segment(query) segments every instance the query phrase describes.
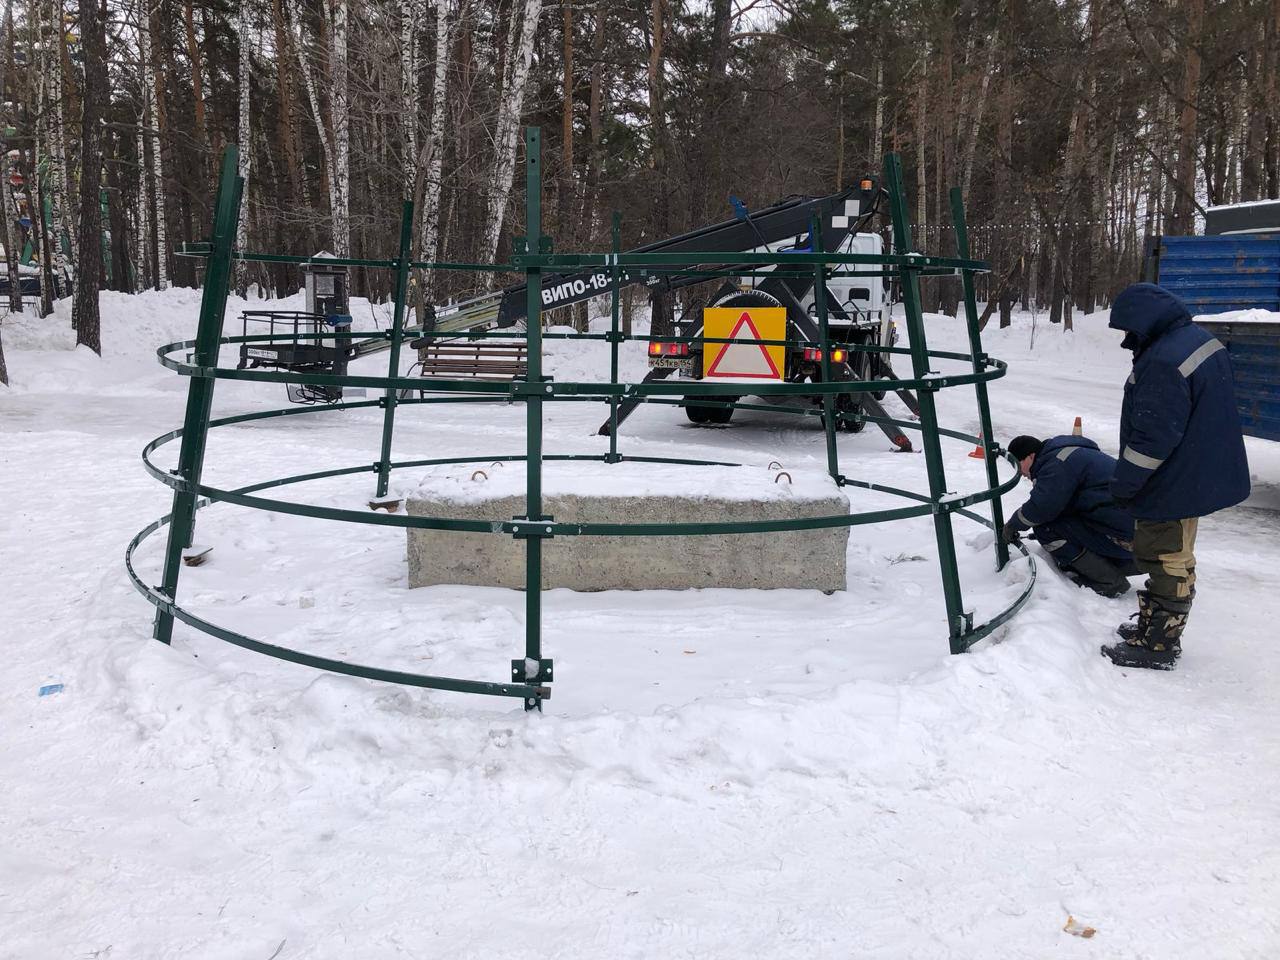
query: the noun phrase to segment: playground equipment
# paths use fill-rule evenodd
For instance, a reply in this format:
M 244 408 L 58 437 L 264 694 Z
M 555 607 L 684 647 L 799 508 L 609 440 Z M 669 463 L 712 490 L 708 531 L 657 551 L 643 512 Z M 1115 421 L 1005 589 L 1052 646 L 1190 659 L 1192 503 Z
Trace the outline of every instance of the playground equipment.
M 815 215 L 809 225 L 812 249 L 801 252 L 670 251 L 623 253 L 616 215 L 611 253 L 556 254 L 541 230 L 540 133 L 531 127 L 525 132 L 527 238 L 515 238 L 511 264 L 418 263 L 411 260 L 412 203 L 403 206 L 398 256 L 389 260 L 334 259 L 329 265 L 385 268 L 395 272 L 393 326 L 382 333 L 390 353 L 387 376 L 377 376 L 218 367 L 219 344 L 270 343 L 269 333 L 220 338 L 233 260 L 301 262 L 305 259 L 233 251 L 242 188 L 234 146 L 228 148 L 223 163 L 211 241 L 182 251 L 209 258 L 196 340 L 163 345 L 159 362 L 190 379 L 184 427 L 152 440 L 142 451 L 146 470 L 174 490 L 172 512 L 139 531 L 126 550 L 126 566 L 135 586 L 156 608 L 153 637 L 168 644 L 175 620 L 239 646 L 281 659 L 348 675 L 415 686 L 520 698 L 526 709 L 538 709 L 549 696 L 554 664 L 542 652 L 542 553 L 547 538 L 589 536 L 688 536 L 808 530 L 931 516 L 936 537 L 950 651 L 959 654 L 1009 620 L 1031 595 L 1035 568 L 1023 547 L 1032 575 L 1012 605 L 978 625 L 964 605 L 951 520 L 957 514 L 996 530 L 1003 525 L 999 497 L 1019 481 L 1017 473 L 1000 482 L 995 459 L 1008 455 L 995 442 L 938 426 L 934 393 L 960 384 L 974 386 L 983 438 L 993 437 L 985 384 L 1003 375 L 1005 366 L 982 351 L 972 277 L 987 266 L 970 258 L 960 191 L 950 194 L 959 256 L 943 259 L 913 252 L 899 158 L 885 157 L 884 178 L 893 230 L 893 254 L 823 252 L 824 223 Z M 911 346 L 849 344 L 848 349 L 910 356 L 912 376 L 906 379 L 838 380 L 831 375 L 832 349 L 826 296 L 816 297 L 815 322 L 822 380 L 815 383 L 770 382 L 751 386 L 761 397 L 818 396 L 822 409 L 779 408 L 823 418 L 828 472 L 838 485 L 871 489 L 910 501 L 901 507 L 826 516 L 743 521 L 626 523 L 558 521 L 543 510 L 542 467 L 545 460 L 595 460 L 603 471 L 624 459 L 690 466 L 737 466 L 689 459 L 622 456 L 618 449 L 617 422 L 623 400 L 684 405 L 689 397 L 726 404 L 743 392 L 740 383 L 620 383 L 617 354 L 623 341 L 691 342 L 691 338 L 620 333 L 618 294 L 624 271 L 702 278 L 729 261 L 777 277 L 809 277 L 820 292 L 831 276 L 898 279 Z M 523 544 L 525 556 L 524 656 L 511 660 L 511 678 L 497 681 L 421 675 L 332 659 L 266 642 L 220 626 L 178 605 L 177 589 L 183 551 L 191 547 L 196 511 L 211 502 L 332 520 L 511 537 Z M 525 272 L 527 371 L 523 379 L 505 382 L 399 376 L 409 270 L 413 268 Z M 215 427 L 273 417 L 376 406 L 384 413 L 378 461 L 259 481 L 233 490 L 214 487 L 201 481 L 207 433 Z M 373 472 L 378 499 L 386 496 L 391 470 L 446 463 L 487 463 L 506 460 L 526 463 L 524 514 L 502 522 L 336 508 L 264 497 L 268 489 L 317 479 Z M 396 412 L 403 405 L 474 401 L 476 393 L 525 404 L 527 426 L 525 451 L 476 457 L 391 462 L 391 443 Z M 557 335 L 605 341 L 611 351 L 611 376 L 607 382 L 554 382 L 543 375 L 542 324 L 544 272 L 585 268 L 605 273 L 612 298 L 612 325 L 608 333 Z M 929 493 L 880 485 L 841 474 L 836 443 L 837 423 L 853 417 L 921 433 Z M 295 383 L 316 387 L 357 386 L 381 390 L 381 398 L 209 419 L 214 388 L 219 380 Z M 608 453 L 543 455 L 543 405 L 583 399 L 609 404 L 611 428 Z M 919 295 L 921 277 L 961 276 L 970 353 L 928 350 Z M 987 488 L 960 495 L 948 490 L 941 445 L 943 436 L 984 446 Z M 919 395 L 919 423 L 838 410 L 839 397 L 883 390 L 914 390 Z M 167 526 L 167 544 L 159 586 L 146 585 L 134 568 L 133 555 L 143 540 Z M 182 440 L 176 470 L 165 470 L 150 461 L 156 449 L 176 439 Z M 970 372 L 937 373 L 930 370 L 931 358 L 963 362 Z M 350 330 L 295 334 L 299 340 L 350 339 Z M 1008 563 L 1008 547 L 996 537 L 994 547 L 996 566 Z M 968 508 L 989 502 L 991 520 Z M 701 337 L 703 343 L 728 343 L 728 338 Z M 401 395 L 427 388 L 433 396 Z M 487 332 L 509 339 L 510 331 Z

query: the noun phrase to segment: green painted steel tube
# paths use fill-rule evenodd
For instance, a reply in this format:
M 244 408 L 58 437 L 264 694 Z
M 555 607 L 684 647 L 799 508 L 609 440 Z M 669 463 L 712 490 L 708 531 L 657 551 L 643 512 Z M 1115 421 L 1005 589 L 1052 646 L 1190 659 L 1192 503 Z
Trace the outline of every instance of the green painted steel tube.
M 832 382 L 831 370 L 829 326 L 825 263 L 819 262 L 814 266 L 814 295 L 819 326 L 820 356 L 820 368 L 823 382 Z M 836 395 L 824 394 L 822 398 L 824 431 L 829 475 L 838 482 L 840 475 L 836 438 L 837 420 Z M 820 218 L 815 215 L 810 222 L 810 248 L 817 253 L 823 252 L 823 243 Z
M 619 383 L 619 353 L 621 342 L 619 323 L 620 269 L 615 260 L 621 251 L 620 212 L 615 210 L 612 215 L 611 224 L 611 243 L 615 261 L 611 269 L 610 297 L 611 301 L 610 352 L 610 383 L 616 387 Z M 616 462 L 619 458 L 618 451 L 618 397 L 610 397 L 610 429 L 608 462 Z
M 401 225 L 394 291 L 394 308 L 388 366 L 388 379 L 399 378 L 400 353 L 404 335 L 404 322 L 411 257 L 412 230 L 414 221 L 414 204 L 407 199 L 403 204 Z M 399 392 L 399 388 L 387 386 L 383 400 L 384 416 L 376 489 L 376 497 L 385 497 L 388 488 L 395 413 Z
M 415 674 L 331 659 L 259 640 L 221 626 L 190 612 L 175 603 L 166 595 L 148 586 L 136 572 L 133 559 L 137 547 L 156 531 L 170 523 L 173 515 L 167 515 L 146 527 L 135 536 L 126 549 L 125 558 L 126 571 L 136 590 L 157 608 L 157 614 L 178 619 L 201 632 L 237 646 L 277 659 L 335 673 L 376 681 L 465 693 L 473 693 L 509 697 L 527 698 L 532 695 L 542 699 L 549 698 L 549 690 L 508 683 L 497 683 L 456 678 Z M 207 505 L 208 501 L 198 501 L 197 508 Z
M 985 467 L 989 487 L 995 487 L 999 484 L 996 460 L 997 445 L 994 437 L 987 386 L 983 380 L 974 383 L 978 408 Z M 962 270 L 963 299 L 969 343 L 975 373 L 980 372 L 983 353 L 972 270 Z M 969 256 L 967 225 L 962 194 L 959 187 L 953 187 L 950 192 L 950 202 L 958 256 L 965 258 Z M 1002 536 L 997 535 L 995 546 L 997 570 L 1009 562 L 1008 547 Z M 999 497 L 991 501 L 992 522 L 998 532 L 1003 526 L 1003 508 Z
M 526 491 L 526 520 L 536 522 L 543 521 L 542 490 L 543 445 L 542 440 L 542 397 L 536 390 L 543 382 L 542 364 L 541 269 L 534 264 L 526 267 L 527 367 L 527 382 L 534 389 L 525 397 L 527 430 Z M 526 539 L 526 585 L 525 660 L 541 663 L 542 537 L 529 535 Z M 545 245 L 541 231 L 541 187 L 540 128 L 528 126 L 525 131 L 526 167 L 526 248 L 539 253 Z M 525 700 L 526 710 L 541 705 L 537 698 Z M 525 680 L 533 682 L 526 669 Z
M 619 258 L 619 266 L 664 266 L 683 267 L 704 263 L 744 265 L 772 265 L 811 266 L 817 263 L 860 264 L 916 269 L 943 268 L 952 272 L 965 268 L 987 273 L 990 266 L 983 261 L 928 256 L 914 252 L 903 255 L 827 253 L 823 254 L 793 252 L 764 254 L 739 251 L 686 251 L 673 253 L 622 253 Z M 567 254 L 525 253 L 512 256 L 513 265 L 521 269 L 533 266 L 543 269 L 570 267 L 610 266 L 612 254 Z
M 206 275 L 195 343 L 195 361 L 198 366 L 207 367 L 216 363 L 231 275 L 230 264 L 244 180 L 237 176 L 238 150 L 230 144 L 225 151 L 216 199 L 211 255 Z M 176 599 L 182 552 L 192 544 L 196 508 L 195 488 L 200 481 L 215 380 L 208 378 L 192 378 L 189 384 L 181 447 L 178 459 L 178 474 L 189 487 L 174 492 L 160 592 L 172 602 Z M 153 626 L 153 637 L 167 645 L 171 641 L 174 615 L 158 607 Z
M 964 652 L 961 638 L 969 627 L 964 609 L 950 513 L 939 511 L 933 515 L 943 590 L 948 619 L 951 649 L 953 653 Z M 898 258 L 904 261 L 901 273 L 902 298 L 909 335 L 914 378 L 922 381 L 929 375 L 929 359 L 919 289 L 919 279 L 910 262 L 914 258 L 907 256 Z M 938 429 L 934 390 L 924 386 L 918 394 L 922 435 L 931 499 L 939 504 L 946 494 L 946 479 Z M 912 250 L 910 223 L 903 189 L 900 157 L 892 153 L 885 156 L 884 181 L 888 186 L 892 215 L 895 249 L 903 252 Z

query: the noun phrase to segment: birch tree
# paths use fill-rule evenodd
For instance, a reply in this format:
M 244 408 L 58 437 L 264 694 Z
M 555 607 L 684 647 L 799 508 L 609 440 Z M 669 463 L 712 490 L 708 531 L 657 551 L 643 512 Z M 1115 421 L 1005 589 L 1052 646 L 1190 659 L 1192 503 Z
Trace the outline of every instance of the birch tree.
M 337 178 L 334 157 L 334 147 L 329 135 L 329 130 L 321 111 L 315 78 L 311 67 L 301 26 L 299 13 L 296 7 L 297 0 L 286 0 L 284 10 L 288 21 L 291 44 L 297 57 L 309 108 L 321 146 L 327 177 L 331 216 L 336 226 L 336 212 L 340 203 L 336 189 Z M 336 254 L 337 233 L 335 228 L 333 239 Z
M 248 236 L 250 178 L 252 161 L 251 108 L 251 32 L 249 12 L 250 0 L 239 0 L 238 28 L 239 61 L 238 68 L 238 93 L 239 109 L 238 114 L 238 174 L 243 180 L 242 195 L 244 199 L 244 207 L 238 219 L 236 246 L 241 251 L 247 250 Z M 248 283 L 248 262 L 241 260 L 236 265 L 236 285 L 241 296 L 246 295 Z
M 429 131 L 429 157 L 427 163 L 424 201 L 421 213 L 421 256 L 428 262 L 436 260 L 439 255 L 440 224 L 441 220 L 440 206 L 444 157 L 443 142 L 448 96 L 448 65 L 451 31 L 450 7 L 448 0 L 436 0 L 436 37 L 432 108 Z M 427 271 L 424 277 L 424 297 L 428 300 L 434 299 L 436 271 Z
M 330 0 L 330 97 L 334 144 L 333 155 L 333 197 L 335 204 L 333 211 L 334 253 L 338 258 L 350 257 L 349 185 L 350 123 L 348 95 L 348 41 L 347 0 Z
M 139 53 L 142 67 L 144 94 L 143 126 L 149 134 L 151 151 L 150 166 L 150 178 L 155 208 L 155 262 L 154 289 L 163 290 L 169 286 L 167 267 L 167 234 L 166 199 L 163 164 L 156 99 L 156 74 L 152 57 L 150 14 L 145 0 L 138 0 L 135 7 L 138 23 Z
M 60 0 L 54 0 L 49 5 L 49 25 L 51 37 L 45 48 L 45 75 L 48 83 L 50 112 L 47 124 L 47 153 L 49 172 L 50 219 L 52 223 L 51 254 L 55 283 L 64 282 L 68 275 L 64 241 L 69 245 L 70 239 L 65 213 L 68 178 L 66 161 L 63 74 L 61 51 L 63 29 Z
M 9 207 L 9 197 L 6 190 L 1 216 L 3 220 L 3 234 L 0 238 L 5 246 L 7 274 L 9 280 L 9 313 L 23 313 L 18 251 L 15 244 L 13 215 Z M 13 69 L 9 53 L 11 49 L 13 28 L 12 0 L 6 0 L 3 24 L 3 37 L 0 41 L 0 83 L 0 93 L 6 89 L 6 80 Z M 0 96 L 0 157 L 8 156 L 8 148 L 4 140 L 4 135 L 11 122 L 9 101 Z M 0 372 L 3 367 L 3 359 L 0 355 Z
M 522 18 L 518 1 L 513 3 L 510 36 L 515 37 L 517 24 L 519 28 L 517 44 L 507 46 L 511 52 L 506 67 L 498 108 L 497 122 L 494 140 L 496 150 L 487 192 L 489 199 L 481 253 L 481 260 L 492 261 L 496 259 L 498 242 L 510 193 L 515 165 L 519 128 L 535 37 L 542 8 L 542 0 L 526 0 Z
M 402 189 L 406 196 L 412 193 L 417 177 L 417 134 L 418 130 L 417 109 L 416 7 L 415 0 L 400 0 L 400 31 L 401 127 L 403 152 L 402 173 Z

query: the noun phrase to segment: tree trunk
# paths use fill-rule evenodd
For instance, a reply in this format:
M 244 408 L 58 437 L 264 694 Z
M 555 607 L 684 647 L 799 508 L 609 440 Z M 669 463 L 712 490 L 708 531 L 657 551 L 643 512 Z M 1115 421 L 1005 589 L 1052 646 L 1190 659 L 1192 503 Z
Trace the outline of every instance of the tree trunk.
M 337 204 L 334 213 L 334 254 L 340 258 L 351 256 L 349 208 L 350 181 L 349 166 L 350 138 L 350 122 L 348 92 L 348 41 L 347 0 L 331 0 L 331 48 L 330 53 L 331 111 L 334 145 L 334 194 Z
M 571 241 L 571 214 L 574 197 L 574 129 L 573 118 L 574 96 L 573 60 L 574 52 L 572 7 L 569 2 L 562 2 L 563 27 L 562 122 L 562 184 L 560 200 L 560 228 L 565 242 Z
M 316 84 L 310 65 L 302 33 L 300 16 L 294 5 L 299 0 L 284 0 L 286 16 L 293 46 L 297 57 L 309 106 L 321 146 L 324 160 L 325 185 L 329 197 L 334 246 L 337 246 L 337 222 L 339 201 L 335 188 L 337 178 L 334 165 L 334 148 L 320 106 Z
M 418 147 L 417 142 L 417 67 L 415 25 L 417 11 L 415 0 L 400 0 L 400 58 L 402 162 L 401 179 L 402 196 L 411 196 L 417 180 Z
M 1200 50 L 1205 4 L 1204 0 L 1184 0 L 1183 7 L 1186 18 L 1186 32 L 1183 52 L 1184 72 L 1181 94 L 1182 104 L 1179 126 L 1179 144 L 1177 162 L 1177 177 L 1180 188 L 1176 191 L 1169 232 L 1191 234 L 1194 227 L 1194 198 L 1196 190 L 1196 138 L 1198 111 L 1197 105 L 1201 71 L 1201 55 Z
M 153 60 L 150 15 L 147 4 L 140 0 L 136 7 L 138 19 L 139 52 L 143 70 L 144 96 L 144 126 L 149 132 L 151 152 L 150 178 L 155 207 L 155 289 L 162 290 L 168 288 L 166 209 L 163 162 L 159 126 L 161 122 L 159 96 L 162 90 Z
M 145 157 L 144 129 L 146 120 L 145 106 L 136 131 L 136 146 L 138 165 L 137 208 L 135 218 L 135 255 L 137 264 L 135 282 L 135 288 L 139 290 L 148 289 L 153 273 L 152 260 L 149 254 L 151 236 L 148 169 Z M 146 95 L 144 86 L 143 95 L 144 102 Z
M 425 201 L 421 212 L 422 240 L 420 246 L 422 258 L 430 263 L 439 257 L 441 227 L 441 201 L 444 154 L 444 131 L 448 102 L 448 71 L 450 44 L 451 22 L 448 0 L 436 0 L 436 38 L 432 109 L 429 133 L 431 155 L 428 164 L 425 188 Z M 437 271 L 426 271 L 422 288 L 427 302 L 435 300 Z
M 884 83 L 884 63 L 883 56 L 877 47 L 877 53 L 875 57 L 875 106 L 872 141 L 868 169 L 874 171 L 879 169 L 882 159 L 883 130 L 886 95 Z M 837 189 L 843 188 L 843 181 L 836 183 Z
M 487 217 L 484 227 L 482 261 L 489 262 L 495 260 L 514 172 L 520 121 L 533 51 L 534 40 L 542 7 L 542 0 L 527 0 L 520 28 L 518 45 L 511 52 L 511 60 L 499 105 L 495 138 L 496 150 L 492 172 L 489 181 Z M 520 18 L 520 13 L 518 8 L 512 10 L 512 18 Z M 537 238 L 530 238 L 530 243 L 537 244 Z
M 243 208 L 237 224 L 236 248 L 242 252 L 247 249 L 248 241 L 249 204 L 252 151 L 251 116 L 251 48 L 253 33 L 251 29 L 249 13 L 249 0 L 239 0 L 238 44 L 239 48 L 238 77 L 238 147 L 239 151 L 238 172 L 244 182 L 242 190 Z M 243 260 L 236 263 L 236 290 L 242 298 L 246 296 L 249 279 L 249 264 Z
M 82 100 L 80 200 L 79 205 L 79 241 L 77 245 L 81 255 L 76 274 L 73 307 L 73 324 L 77 333 L 77 344 L 87 346 L 101 356 L 99 301 L 103 265 L 101 207 L 100 201 L 103 145 L 101 122 L 109 104 L 105 31 L 98 0 L 79 0 L 79 20 L 84 58 L 85 81 Z
M 3 234 L 0 238 L 4 243 L 9 284 L 9 313 L 23 313 L 23 305 L 18 252 L 15 246 L 13 212 L 10 207 L 11 192 L 8 186 L 0 182 L 0 216 L 3 220 Z M 6 90 L 6 79 L 13 74 L 13 31 L 12 0 L 6 0 L 3 28 L 3 49 L 0 53 L 0 91 Z M 8 156 L 8 147 L 4 140 L 4 135 L 12 120 L 7 101 L 0 97 L 0 157 Z M 3 358 L 0 354 L 0 382 L 8 382 L 3 373 Z
M 191 69 L 194 129 L 197 147 L 201 150 L 207 150 L 206 108 L 204 98 L 203 71 L 203 61 L 198 42 L 194 21 L 193 0 L 184 0 L 184 22 L 188 57 Z
M 301 167 L 301 138 L 294 98 L 293 74 L 289 66 L 289 52 L 291 40 L 287 31 L 283 4 L 284 0 L 272 0 L 272 13 L 276 52 L 278 109 L 283 136 L 282 145 L 288 179 L 288 188 L 285 199 L 293 207 L 306 204 Z

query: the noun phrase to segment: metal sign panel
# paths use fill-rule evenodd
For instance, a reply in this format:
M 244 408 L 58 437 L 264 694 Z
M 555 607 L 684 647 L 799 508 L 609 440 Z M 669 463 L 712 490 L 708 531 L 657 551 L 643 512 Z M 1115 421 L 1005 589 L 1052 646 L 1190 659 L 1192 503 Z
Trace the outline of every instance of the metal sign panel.
M 706 343 L 703 352 L 703 379 L 736 378 L 782 380 L 785 368 L 785 346 L 762 344 L 757 341 L 784 340 L 786 336 L 786 309 L 782 307 L 755 307 L 746 309 L 739 307 L 716 307 L 703 310 L 703 335 L 708 338 L 734 341 L 725 343 Z

